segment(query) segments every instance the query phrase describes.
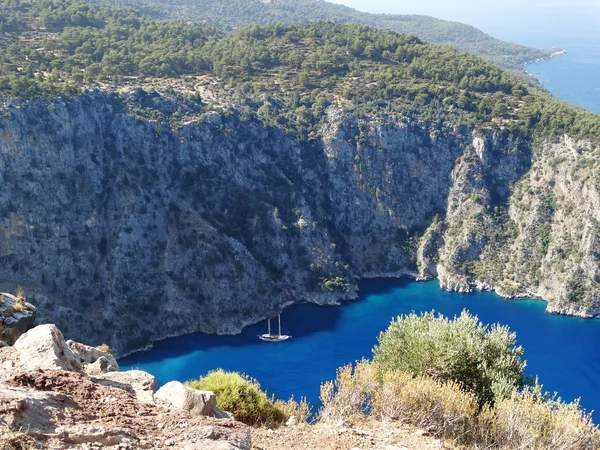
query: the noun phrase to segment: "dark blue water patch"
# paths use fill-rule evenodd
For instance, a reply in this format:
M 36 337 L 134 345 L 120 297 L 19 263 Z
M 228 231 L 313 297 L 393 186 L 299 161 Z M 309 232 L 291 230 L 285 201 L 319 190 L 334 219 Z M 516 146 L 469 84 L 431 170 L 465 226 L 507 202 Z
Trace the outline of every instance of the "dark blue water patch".
M 172 380 L 184 381 L 196 378 L 216 368 L 246 373 L 259 380 L 263 388 L 282 399 L 306 397 L 313 404 L 317 405 L 320 384 L 334 378 L 337 368 L 365 357 L 370 358 L 379 333 L 387 328 L 392 318 L 412 311 L 421 312 L 434 310 L 452 318 L 466 308 L 487 324 L 498 323 L 509 325 L 517 334 L 519 344 L 525 348 L 528 375 L 538 376 L 547 391 L 558 391 L 564 399 L 570 401 L 581 396 L 582 406 L 588 410 L 600 408 L 600 354 L 597 349 L 600 338 L 600 321 L 549 315 L 545 313 L 545 302 L 538 300 L 505 300 L 492 293 L 478 292 L 468 295 L 447 292 L 439 289 L 437 282 L 417 282 L 406 280 L 371 280 L 360 283 L 360 298 L 341 307 L 321 307 L 309 304 L 295 305 L 286 309 L 282 315 L 282 332 L 293 336 L 292 340 L 276 343 L 258 341 L 257 335 L 266 332 L 266 323 L 250 326 L 237 336 L 217 336 L 198 333 L 157 342 L 151 350 L 131 355 L 119 361 L 123 370 L 137 368 L 153 373 L 160 385 Z

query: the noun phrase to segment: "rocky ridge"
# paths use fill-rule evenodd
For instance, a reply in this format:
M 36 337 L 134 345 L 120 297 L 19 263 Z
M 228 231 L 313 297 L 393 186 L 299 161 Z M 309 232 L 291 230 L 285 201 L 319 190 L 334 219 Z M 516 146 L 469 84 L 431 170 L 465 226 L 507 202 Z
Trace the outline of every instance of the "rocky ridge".
M 156 382 L 152 375 L 139 371 L 120 371 L 111 354 L 79 343 L 65 341 L 60 331 L 53 325 L 41 325 L 22 335 L 14 346 L 0 349 L 0 446 L 10 448 L 31 448 L 62 449 L 71 448 L 156 449 L 168 447 L 183 449 L 230 450 L 251 448 L 251 437 L 248 427 L 229 418 L 213 419 L 216 401 L 214 393 L 197 391 L 177 383 L 178 390 L 160 388 L 155 394 Z M 98 361 L 101 357 L 112 363 L 110 367 L 98 371 Z M 26 436 L 17 430 L 26 431 Z
M 177 129 L 127 113 L 121 95 L 96 91 L 69 101 L 18 103 L 5 110 L 0 122 L 0 247 L 0 282 L 24 284 L 31 300 L 39 307 L 39 321 L 57 323 L 69 338 L 108 344 L 120 355 L 143 348 L 158 339 L 197 331 L 224 334 L 237 332 L 295 302 L 334 303 L 357 297 L 357 280 L 362 278 L 412 276 L 424 279 L 439 278 L 442 288 L 464 292 L 486 288 L 508 297 L 540 296 L 549 302 L 548 311 L 591 317 L 599 314 L 598 259 L 600 207 L 597 181 L 598 151 L 588 142 L 563 137 L 559 142 L 532 140 L 497 129 L 450 128 L 393 117 L 352 118 L 338 105 L 331 106 L 319 140 L 305 141 L 253 119 L 242 119 L 235 109 L 226 114 L 209 113 Z M 167 98 L 157 96 L 151 100 L 154 108 L 173 107 Z

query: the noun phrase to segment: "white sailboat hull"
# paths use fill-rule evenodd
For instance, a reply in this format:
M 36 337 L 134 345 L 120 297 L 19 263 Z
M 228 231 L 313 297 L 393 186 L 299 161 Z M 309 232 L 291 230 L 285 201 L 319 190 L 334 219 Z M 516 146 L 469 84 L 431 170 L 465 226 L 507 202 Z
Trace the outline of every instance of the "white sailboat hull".
M 278 315 L 278 334 L 276 335 L 271 334 L 270 317 L 268 320 L 268 332 L 265 334 L 259 335 L 258 338 L 263 341 L 270 342 L 275 342 L 284 341 L 292 337 L 288 335 L 281 335 L 281 324 L 280 315 Z
M 268 342 L 273 342 L 284 341 L 292 337 L 288 335 L 274 335 L 264 334 L 257 337 L 262 340 Z

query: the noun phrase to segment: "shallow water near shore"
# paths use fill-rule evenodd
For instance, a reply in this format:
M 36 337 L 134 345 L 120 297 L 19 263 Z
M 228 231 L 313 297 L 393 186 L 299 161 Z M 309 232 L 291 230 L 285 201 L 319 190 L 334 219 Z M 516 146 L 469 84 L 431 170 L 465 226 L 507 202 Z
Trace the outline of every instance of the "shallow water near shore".
M 322 307 L 307 304 L 290 306 L 282 315 L 282 332 L 294 336 L 290 340 L 277 343 L 261 342 L 256 335 L 266 332 L 266 322 L 249 327 L 237 336 L 217 336 L 198 333 L 157 342 L 151 350 L 133 354 L 119 361 L 122 371 L 136 368 L 153 373 L 160 385 L 172 380 L 184 381 L 196 378 L 215 368 L 243 372 L 259 380 L 263 388 L 281 398 L 306 396 L 310 403 L 318 405 L 319 385 L 335 377 L 336 368 L 364 357 L 370 358 L 379 333 L 386 329 L 393 317 L 413 311 L 421 312 L 434 310 L 450 317 L 457 315 L 464 309 L 478 315 L 482 322 L 506 324 L 517 333 L 519 344 L 525 348 L 525 357 L 528 362 L 527 375 L 537 376 L 547 391 L 558 391 L 566 401 L 581 397 L 581 405 L 588 410 L 600 409 L 600 355 L 596 347 L 600 339 L 600 320 L 588 320 L 545 314 L 545 302 L 538 300 L 505 300 L 490 292 L 478 292 L 467 295 L 442 291 L 436 282 L 415 282 L 411 280 L 368 280 L 360 283 L 360 299 L 337 307 Z

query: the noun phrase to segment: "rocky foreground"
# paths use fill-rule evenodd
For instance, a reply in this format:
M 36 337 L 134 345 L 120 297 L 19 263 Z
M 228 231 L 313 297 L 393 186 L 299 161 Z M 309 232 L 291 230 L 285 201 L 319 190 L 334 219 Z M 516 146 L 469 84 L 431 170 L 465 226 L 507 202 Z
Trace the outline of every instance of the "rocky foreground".
M 161 449 L 165 448 L 214 450 L 311 448 L 316 449 L 383 449 L 394 450 L 432 448 L 451 448 L 444 442 L 424 435 L 424 431 L 396 423 L 380 423 L 320 425 L 293 424 L 275 429 L 253 429 L 233 419 L 232 415 L 217 408 L 215 395 L 211 392 L 191 389 L 178 382 L 170 382 L 157 391 L 155 378 L 147 372 L 135 370 L 121 372 L 115 359 L 109 352 L 65 339 L 55 325 L 40 325 L 23 334 L 14 345 L 0 348 L 0 449 L 42 449 Z
M 14 345 L 0 349 L 0 448 L 37 448 L 54 449 L 77 448 L 154 449 L 171 447 L 181 449 L 249 449 L 251 445 L 250 429 L 216 409 L 215 395 L 209 392 L 194 391 L 178 383 L 170 383 L 155 393 L 156 384 L 154 376 L 137 370 L 120 372 L 118 365 L 110 353 L 70 341 L 65 341 L 61 332 L 53 325 L 41 325 L 22 335 Z M 6 431 L 7 427 L 14 431 L 25 431 L 26 435 Z M 224 418 L 209 417 L 217 415 Z

